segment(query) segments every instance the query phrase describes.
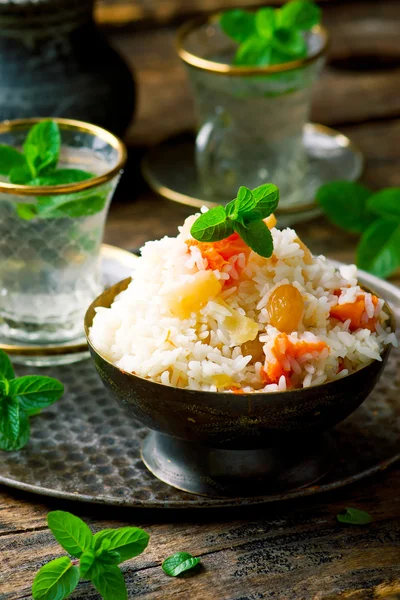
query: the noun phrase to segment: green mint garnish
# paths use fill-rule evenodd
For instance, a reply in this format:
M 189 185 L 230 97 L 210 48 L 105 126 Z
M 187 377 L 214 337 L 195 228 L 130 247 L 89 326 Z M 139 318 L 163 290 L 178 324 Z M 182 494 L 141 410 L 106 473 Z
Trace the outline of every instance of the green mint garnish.
M 57 401 L 63 395 L 64 387 L 58 380 L 43 376 L 26 376 L 15 378 L 14 369 L 6 353 L 0 350 L 0 450 L 15 451 L 25 446 L 29 440 L 30 434 L 29 417 L 38 414 L 41 410 Z
M 229 36 L 239 44 L 233 63 L 238 66 L 267 66 L 292 61 L 303 58 L 307 55 L 307 46 L 302 32 L 308 31 L 321 20 L 321 10 L 314 2 L 306 0 L 292 0 L 279 9 L 268 7 L 262 8 L 253 13 L 240 9 L 229 10 L 223 13 L 220 18 L 220 25 L 225 34 Z
M 177 553 L 167 558 L 162 564 L 162 569 L 168 576 L 175 577 L 194 568 L 200 563 L 200 559 L 186 552 L 177 552 Z
M 31 128 L 23 145 L 24 155 L 26 162 L 31 173 L 32 179 L 36 177 L 41 173 L 50 172 L 55 169 L 59 158 L 61 143 L 61 138 L 58 124 L 54 121 L 50 120 L 46 120 L 38 123 Z
M 34 600 L 46 600 L 53 599 L 62 600 L 72 593 L 78 584 L 79 580 L 79 569 L 73 565 L 69 557 L 62 557 L 51 561 L 42 567 L 33 582 L 32 593 Z
M 344 512 L 337 514 L 337 520 L 342 523 L 354 525 L 365 525 L 371 523 L 373 520 L 370 514 L 362 510 L 351 508 L 346 508 Z
M 39 186 L 50 186 L 80 182 L 95 177 L 92 173 L 78 169 L 56 169 L 59 159 L 61 144 L 61 136 L 58 124 L 51 120 L 44 120 L 33 126 L 29 131 L 23 146 L 23 153 L 10 146 L 0 145 L 0 175 L 7 176 L 11 184 Z M 37 203 L 21 203 L 16 205 L 16 211 L 19 217 L 24 220 L 58 218 L 75 218 L 89 216 L 101 211 L 106 204 L 108 193 L 108 188 L 100 191 L 87 190 L 77 193 L 54 196 L 37 197 Z
M 214 242 L 227 238 L 235 231 L 252 250 L 261 256 L 268 258 L 273 254 L 273 243 L 271 233 L 263 220 L 273 213 L 279 203 L 279 190 L 274 184 L 265 184 L 251 191 L 243 186 L 239 189 L 237 197 L 224 207 L 220 206 L 215 207 L 204 213 L 196 220 L 191 229 L 191 234 L 196 240 L 204 242 Z
M 78 584 L 80 578 L 90 579 L 104 600 L 127 600 L 127 592 L 123 574 L 117 565 L 142 553 L 147 546 L 150 536 L 144 531 L 135 527 L 126 527 L 119 529 L 107 529 L 93 535 L 86 523 L 76 516 L 68 512 L 60 511 L 55 511 L 48 514 L 48 525 L 54 536 L 60 544 L 70 555 L 79 560 L 79 568 L 75 566 L 69 557 L 64 557 L 51 561 L 40 569 L 33 582 L 32 593 L 34 600 L 46 600 L 53 599 L 62 600 L 71 594 Z
M 400 267 L 400 187 L 387 188 L 375 193 L 361 184 L 344 181 L 327 183 L 319 189 L 316 198 L 330 221 L 344 230 L 361 234 L 356 253 L 356 261 L 358 267 L 380 277 L 387 277 Z

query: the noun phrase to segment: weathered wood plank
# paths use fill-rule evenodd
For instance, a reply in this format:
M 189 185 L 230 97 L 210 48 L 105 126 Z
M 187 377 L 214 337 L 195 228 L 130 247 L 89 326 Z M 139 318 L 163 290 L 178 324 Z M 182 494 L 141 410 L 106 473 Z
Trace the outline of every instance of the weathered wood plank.
M 29 515 L 39 515 L 40 523 L 45 523 L 45 515 L 51 508 L 63 508 L 81 515 L 95 529 L 133 524 L 141 526 L 151 533 L 151 543 L 144 554 L 126 563 L 124 569 L 130 596 L 171 600 L 175 598 L 206 598 L 224 600 L 263 598 L 332 598 L 343 591 L 388 585 L 393 587 L 400 572 L 398 561 L 400 542 L 400 470 L 393 469 L 374 478 L 328 495 L 273 506 L 252 508 L 250 515 L 247 510 L 186 512 L 134 511 L 50 502 L 46 504 L 38 502 L 31 495 L 29 504 L 8 492 L 3 493 L 0 508 L 7 507 L 14 520 L 6 526 L 11 532 L 0 536 L 0 550 L 3 561 L 0 576 L 0 599 L 11 600 L 29 597 L 30 582 L 41 564 L 62 554 L 48 530 L 22 532 L 30 523 Z M 177 580 L 167 578 L 160 569 L 161 562 L 167 555 L 183 549 L 202 557 L 203 569 L 198 575 Z M 338 524 L 335 515 L 346 505 L 358 506 L 372 513 L 376 521 L 369 527 L 349 527 Z M 72 598 L 98 599 L 89 584 L 81 584 Z M 16 526 L 21 533 L 12 533 Z

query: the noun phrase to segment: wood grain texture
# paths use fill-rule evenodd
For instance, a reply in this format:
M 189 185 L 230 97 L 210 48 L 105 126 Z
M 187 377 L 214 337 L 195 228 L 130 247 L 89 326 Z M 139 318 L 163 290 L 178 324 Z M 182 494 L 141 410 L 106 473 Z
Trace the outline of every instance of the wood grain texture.
M 30 583 L 36 571 L 47 561 L 60 556 L 62 552 L 46 526 L 46 511 L 53 509 L 71 510 L 86 520 L 94 531 L 107 527 L 134 525 L 142 527 L 152 535 L 146 553 L 125 563 L 123 567 L 130 597 L 164 599 L 189 598 L 217 600 L 294 599 L 331 599 L 339 597 L 382 598 L 388 598 L 387 592 L 397 593 L 400 574 L 399 556 L 400 548 L 400 470 L 393 469 L 369 480 L 321 497 L 272 506 L 252 508 L 250 515 L 245 508 L 237 510 L 187 512 L 133 511 L 47 501 L 17 492 L 3 491 L 0 503 L 0 549 L 2 560 L 0 579 L 0 599 L 17 600 L 30 597 Z M 159 566 L 168 555 L 183 549 L 202 558 L 203 569 L 197 574 L 175 579 L 168 578 Z M 367 527 L 343 526 L 336 521 L 336 514 L 348 505 L 365 509 L 373 515 L 374 523 Z M 92 600 L 99 599 L 89 583 L 81 583 L 71 598 Z

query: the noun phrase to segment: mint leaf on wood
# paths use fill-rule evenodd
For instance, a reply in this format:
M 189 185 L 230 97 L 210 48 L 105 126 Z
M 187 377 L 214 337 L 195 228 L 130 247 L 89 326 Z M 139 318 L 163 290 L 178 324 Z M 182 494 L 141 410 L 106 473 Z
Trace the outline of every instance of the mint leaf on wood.
M 61 546 L 71 555 L 78 558 L 87 550 L 92 548 L 93 536 L 91 531 L 85 522 L 76 516 L 68 512 L 62 511 L 53 511 L 48 514 L 48 525 L 54 536 Z
M 49 406 L 61 398 L 64 392 L 64 385 L 56 379 L 44 376 L 29 375 L 14 379 L 9 381 L 9 396 L 17 397 L 22 408 L 26 411 L 28 415 L 33 411 L 35 412 L 39 409 Z
M 163 571 L 169 576 L 175 577 L 194 568 L 200 563 L 200 559 L 186 552 L 179 552 L 169 557 L 163 561 L 162 566 Z
M 5 145 L 0 145 L 0 175 L 8 176 L 11 170 L 15 168 L 19 168 L 25 166 L 25 159 L 23 154 L 13 147 Z
M 219 23 L 221 28 L 224 32 L 227 35 L 239 43 L 246 40 L 255 33 L 255 15 L 247 11 L 240 9 L 227 10 L 221 15 Z
M 357 183 L 345 181 L 337 181 L 323 185 L 318 191 L 316 197 L 317 202 L 321 205 L 326 215 L 330 221 L 339 227 L 347 231 L 358 233 L 362 233 L 374 221 L 375 217 L 368 208 L 368 200 L 371 195 L 371 191 L 363 185 Z
M 389 219 L 381 218 L 370 225 L 363 235 L 357 247 L 357 266 L 379 277 L 385 278 L 394 272 L 400 265 L 400 223 Z
M 96 558 L 95 552 L 92 548 L 87 549 L 81 554 L 79 563 L 80 573 L 81 577 L 85 577 L 89 572 L 93 566 Z
M 94 535 L 94 550 L 100 550 L 115 551 L 119 553 L 121 563 L 136 556 L 142 553 L 148 544 L 149 536 L 145 531 L 135 527 L 125 527 L 118 529 L 107 529 L 99 532 Z M 105 541 L 110 543 L 104 546 Z
M 262 221 L 251 221 L 248 225 L 244 226 L 242 224 L 235 222 L 234 227 L 236 231 L 243 240 L 251 249 L 262 257 L 269 258 L 273 252 L 273 242 L 271 233 L 266 224 Z
M 344 512 L 337 514 L 337 520 L 342 523 L 354 525 L 365 525 L 371 523 L 373 520 L 370 514 L 365 511 L 357 509 L 351 508 L 347 508 Z
M 61 557 L 48 563 L 41 568 L 34 579 L 32 590 L 33 600 L 62 600 L 68 596 L 76 587 L 79 580 L 79 571 L 77 567 L 73 565 L 68 557 Z
M 91 578 L 92 582 L 104 600 L 127 600 L 127 592 L 123 574 L 117 565 L 108 565 L 97 571 L 95 575 Z
M 35 178 L 38 174 L 48 172 L 52 170 L 56 167 L 59 157 L 61 142 L 60 133 L 58 125 L 55 121 L 49 120 L 45 120 L 38 123 L 31 128 L 24 143 L 24 153 L 28 167 L 31 173 L 32 178 Z
M 0 375 L 4 376 L 7 379 L 13 379 L 15 375 L 14 373 L 14 369 L 10 360 L 7 354 L 2 350 L 0 350 Z

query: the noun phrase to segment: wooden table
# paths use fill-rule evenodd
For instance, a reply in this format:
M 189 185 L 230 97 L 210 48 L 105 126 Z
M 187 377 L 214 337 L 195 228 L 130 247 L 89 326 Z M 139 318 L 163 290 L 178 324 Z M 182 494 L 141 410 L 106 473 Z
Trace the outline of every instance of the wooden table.
M 289 503 L 233 511 L 169 512 L 113 509 L 54 501 L 2 488 L 0 494 L 0 600 L 29 599 L 32 579 L 42 564 L 60 555 L 60 549 L 46 526 L 46 513 L 55 508 L 70 510 L 85 519 L 94 530 L 128 524 L 142 526 L 152 535 L 149 548 L 142 556 L 123 564 L 130 597 L 163 600 L 273 600 L 400 599 L 400 471 L 397 467 L 372 478 L 330 494 Z M 186 208 L 161 200 L 147 189 L 140 177 L 138 163 L 145 147 L 170 133 L 194 126 L 192 102 L 184 71 L 174 54 L 173 39 L 175 24 L 190 14 L 235 4 L 235 0 L 104 0 L 98 5 L 97 14 L 108 35 L 136 70 L 140 91 L 138 115 L 127 137 L 131 149 L 128 170 L 112 208 L 106 232 L 106 242 L 133 249 L 149 239 L 176 232 L 177 226 L 189 212 Z M 332 35 L 329 65 L 315 89 L 312 120 L 338 128 L 352 137 L 365 154 L 367 161 L 363 180 L 374 188 L 400 184 L 400 3 L 396 0 L 341 2 L 324 0 L 324 19 Z M 301 236 L 312 240 L 312 249 L 345 260 L 352 260 L 356 239 L 332 228 L 322 218 L 299 228 Z M 181 549 L 202 557 L 203 570 L 198 574 L 177 579 L 165 577 L 160 567 L 162 560 Z M 374 523 L 367 527 L 346 527 L 336 522 L 336 515 L 345 505 L 362 508 L 374 515 Z M 99 598 L 89 583 L 81 583 L 71 598 L 85 600 Z M 237 4 L 257 4 L 249 0 Z

